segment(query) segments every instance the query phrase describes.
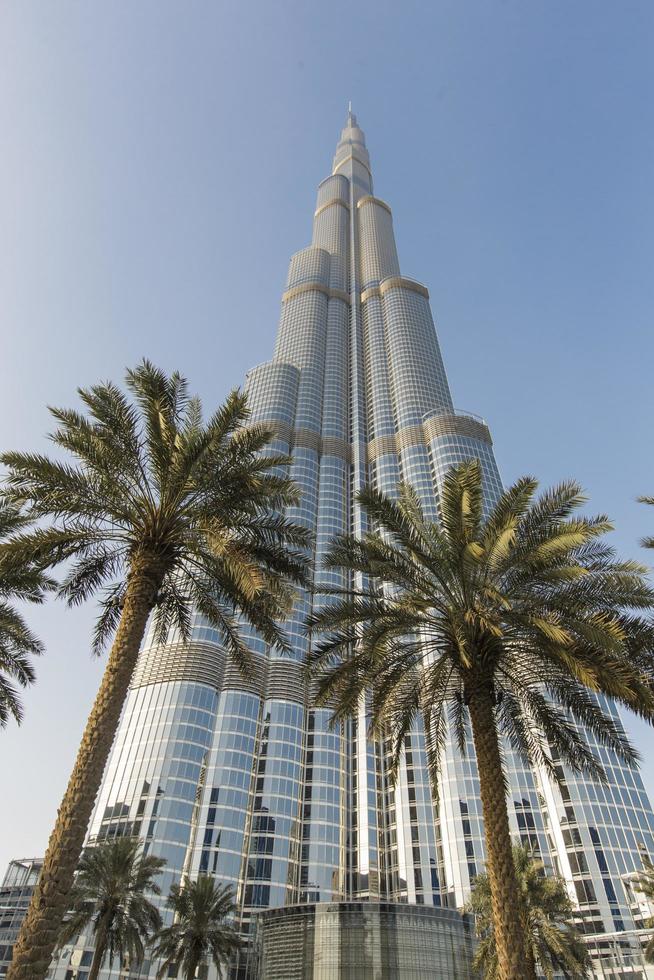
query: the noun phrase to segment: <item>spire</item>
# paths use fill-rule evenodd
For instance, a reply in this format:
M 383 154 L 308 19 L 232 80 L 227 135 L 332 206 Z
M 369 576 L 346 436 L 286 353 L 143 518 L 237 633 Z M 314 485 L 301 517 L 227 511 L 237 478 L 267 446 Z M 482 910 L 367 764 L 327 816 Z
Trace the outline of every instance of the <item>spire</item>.
M 359 125 L 356 115 L 352 112 L 352 104 L 351 99 L 348 103 L 346 122 L 338 142 L 334 159 L 332 173 L 340 172 L 351 178 L 355 169 L 358 174 L 358 188 L 361 193 L 372 194 L 372 186 L 370 174 L 370 161 L 365 142 L 365 136 Z M 362 169 L 366 173 L 361 173 Z
M 365 148 L 365 136 L 359 125 L 356 114 L 352 111 L 352 100 L 348 101 L 346 121 L 341 134 L 339 145 L 357 143 Z

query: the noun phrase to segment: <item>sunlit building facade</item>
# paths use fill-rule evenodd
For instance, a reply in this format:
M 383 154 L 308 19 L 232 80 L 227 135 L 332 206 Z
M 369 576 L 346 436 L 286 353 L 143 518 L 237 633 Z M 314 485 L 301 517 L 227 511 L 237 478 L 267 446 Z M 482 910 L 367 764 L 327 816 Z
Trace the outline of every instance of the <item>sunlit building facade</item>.
M 184 873 L 207 873 L 234 885 L 243 931 L 249 934 L 256 914 L 268 909 L 320 903 L 395 903 L 456 910 L 466 902 L 471 881 L 484 865 L 484 841 L 478 781 L 472 745 L 464 758 L 451 743 L 443 758 L 439 810 L 435 810 L 427 773 L 423 733 L 418 726 L 408 739 L 397 786 L 388 784 L 384 746 L 368 740 L 364 715 L 333 731 L 328 710 L 314 708 L 301 671 L 308 640 L 302 623 L 324 588 L 349 585 L 341 572 L 321 568 L 321 559 L 335 533 L 363 531 L 366 518 L 354 501 L 355 492 L 369 482 L 392 494 L 401 478 L 415 485 L 428 515 L 436 519 L 439 488 L 449 466 L 472 457 L 481 460 L 487 500 L 496 498 L 502 487 L 488 426 L 481 418 L 454 409 L 425 286 L 405 276 L 400 269 L 389 204 L 375 196 L 364 134 L 351 111 L 338 143 L 331 173 L 318 187 L 311 244 L 291 257 L 273 358 L 250 370 L 246 382 L 254 417 L 275 425 L 275 449 L 293 454 L 292 476 L 302 489 L 302 501 L 291 515 L 315 532 L 315 595 L 301 597 L 289 626 L 295 655 L 282 657 L 251 636 L 259 669 L 247 682 L 228 661 L 215 633 L 198 617 L 191 644 L 144 645 L 92 821 L 90 838 L 104 839 L 123 834 L 140 835 L 147 850 L 167 859 L 163 892 Z M 635 925 L 622 877 L 640 868 L 643 853 L 654 856 L 654 818 L 640 776 L 602 747 L 595 746 L 609 776 L 606 786 L 562 771 L 560 789 L 507 750 L 510 789 L 509 808 L 513 833 L 535 847 L 547 865 L 565 877 L 582 927 L 590 935 L 629 932 Z M 55 975 L 84 978 L 83 968 L 71 968 L 70 954 Z M 155 964 L 144 964 L 140 976 L 155 976 Z M 635 958 L 630 976 L 645 976 Z

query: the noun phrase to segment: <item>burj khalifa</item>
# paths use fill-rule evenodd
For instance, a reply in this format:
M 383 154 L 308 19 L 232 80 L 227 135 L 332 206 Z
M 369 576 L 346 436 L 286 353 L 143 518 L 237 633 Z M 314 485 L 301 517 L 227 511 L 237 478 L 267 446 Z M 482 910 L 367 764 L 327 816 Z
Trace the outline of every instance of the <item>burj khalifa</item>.
M 291 257 L 273 357 L 250 370 L 245 381 L 253 417 L 275 427 L 274 449 L 292 455 L 291 474 L 303 494 L 291 516 L 311 529 L 315 537 L 314 590 L 301 596 L 287 625 L 295 655 L 280 655 L 251 635 L 258 671 L 246 680 L 230 664 L 216 634 L 197 616 L 191 642 L 144 643 L 92 820 L 91 841 L 127 834 L 140 836 L 147 851 L 167 859 L 162 893 L 184 874 L 208 874 L 233 885 L 249 952 L 234 969 L 234 976 L 251 976 L 253 946 L 267 958 L 266 980 L 299 978 L 464 976 L 471 942 L 470 928 L 458 914 L 484 861 L 484 836 L 474 751 L 446 747 L 437 807 L 429 784 L 423 735 L 418 726 L 408 739 L 396 785 L 387 778 L 384 745 L 368 739 L 365 712 L 338 728 L 331 728 L 329 708 L 315 708 L 302 669 L 309 639 L 303 624 L 309 612 L 326 600 L 320 589 L 348 586 L 343 574 L 320 563 L 334 535 L 365 530 L 365 517 L 355 500 L 356 491 L 370 483 L 392 494 L 401 479 L 414 484 L 427 515 L 437 520 L 438 488 L 449 466 L 475 457 L 481 462 L 487 500 L 496 498 L 502 487 L 488 426 L 482 418 L 455 409 L 432 317 L 428 288 L 401 272 L 390 205 L 374 194 L 370 160 L 363 132 L 351 110 L 338 142 L 330 175 L 319 184 L 310 245 Z M 601 976 L 646 976 L 641 967 L 637 907 L 627 879 L 654 850 L 654 816 L 638 772 L 595 744 L 609 778 L 605 786 L 562 769 L 560 786 L 507 750 L 510 820 L 515 837 L 529 843 L 551 870 L 563 876 Z M 53 974 L 59 977 L 84 974 L 82 945 Z M 130 976 L 155 977 L 157 964 L 147 962 Z M 342 964 L 350 957 L 363 956 L 360 973 Z M 368 922 L 356 941 L 356 921 Z M 437 973 L 430 973 L 437 955 L 443 956 Z M 430 948 L 429 928 L 440 936 Z M 408 934 L 413 952 L 400 946 Z

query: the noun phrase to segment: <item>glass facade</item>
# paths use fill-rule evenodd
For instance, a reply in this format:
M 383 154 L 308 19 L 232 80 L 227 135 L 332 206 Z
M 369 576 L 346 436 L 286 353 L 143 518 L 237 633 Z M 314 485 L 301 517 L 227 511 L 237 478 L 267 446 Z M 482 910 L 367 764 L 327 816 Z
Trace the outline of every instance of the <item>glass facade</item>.
M 473 926 L 467 919 L 449 910 L 383 902 L 343 902 L 300 905 L 267 911 L 257 917 L 253 943 L 252 976 L 269 980 L 424 980 L 474 980 L 471 965 L 474 949 Z
M 12 956 L 13 948 L 28 907 L 42 867 L 42 859 L 27 858 L 11 860 L 0 887 L 0 977 L 5 975 Z
M 438 813 L 434 809 L 425 763 L 424 735 L 418 725 L 408 740 L 396 787 L 388 781 L 385 745 L 367 739 L 365 705 L 350 723 L 332 731 L 327 710 L 314 710 L 300 667 L 309 642 L 302 624 L 311 607 L 330 600 L 320 589 L 348 585 L 340 572 L 319 567 L 333 534 L 365 530 L 366 517 L 354 503 L 354 493 L 369 482 L 392 494 L 402 478 L 416 486 L 428 514 L 436 519 L 439 489 L 449 466 L 472 457 L 480 459 L 489 503 L 502 489 L 489 430 L 483 419 L 454 409 L 425 286 L 401 274 L 390 207 L 374 195 L 368 152 L 355 116 L 350 113 L 338 144 L 331 174 L 319 185 L 310 246 L 291 258 L 273 358 L 249 371 L 246 384 L 254 417 L 275 425 L 275 449 L 292 453 L 291 473 L 303 492 L 291 515 L 315 532 L 315 593 L 301 597 L 288 626 L 295 654 L 280 659 L 255 636 L 250 637 L 258 669 L 246 683 L 227 660 L 214 632 L 197 616 L 190 645 L 144 643 L 90 828 L 91 839 L 138 833 L 148 851 L 167 858 L 163 892 L 184 873 L 208 873 L 234 885 L 244 935 L 260 911 L 308 903 L 380 901 L 436 908 L 459 909 L 468 897 L 471 879 L 484 865 L 484 842 L 478 781 L 472 745 L 464 758 L 449 744 L 443 762 Z M 634 922 L 622 877 L 640 868 L 643 853 L 654 857 L 654 817 L 639 774 L 596 746 L 610 777 L 605 787 L 562 770 L 560 789 L 507 749 L 510 819 L 515 836 L 531 843 L 548 866 L 564 876 L 584 930 L 591 936 L 632 930 Z M 55 976 L 85 976 L 64 963 Z M 140 976 L 155 976 L 155 964 L 145 965 Z M 245 976 L 245 958 L 234 975 Z

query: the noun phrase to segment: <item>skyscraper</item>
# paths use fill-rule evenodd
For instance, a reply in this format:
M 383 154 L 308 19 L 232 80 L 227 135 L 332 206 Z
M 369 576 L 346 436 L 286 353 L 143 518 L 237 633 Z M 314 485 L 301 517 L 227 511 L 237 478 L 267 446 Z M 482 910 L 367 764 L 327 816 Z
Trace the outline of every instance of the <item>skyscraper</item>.
M 277 655 L 252 634 L 259 671 L 247 682 L 227 660 L 215 633 L 197 616 L 191 643 L 144 644 L 93 818 L 89 836 L 99 840 L 126 833 L 141 835 L 148 850 L 167 859 L 162 892 L 183 873 L 209 873 L 235 886 L 243 929 L 260 910 L 304 903 L 375 901 L 457 909 L 467 900 L 471 879 L 484 865 L 484 845 L 478 782 L 472 745 L 465 758 L 450 744 L 442 768 L 439 811 L 434 810 L 427 772 L 423 735 L 418 727 L 409 738 L 396 787 L 386 779 L 384 747 L 367 739 L 364 713 L 342 728 L 331 731 L 329 709 L 314 709 L 301 672 L 308 641 L 303 625 L 311 606 L 322 602 L 320 589 L 347 584 L 341 572 L 321 568 L 321 560 L 334 534 L 365 529 L 365 516 L 354 501 L 355 492 L 369 482 L 391 494 L 401 478 L 415 485 L 427 514 L 436 520 L 438 487 L 451 464 L 475 457 L 481 461 L 488 501 L 500 494 L 501 482 L 486 422 L 454 408 L 433 323 L 427 287 L 401 274 L 389 205 L 374 196 L 369 156 L 357 118 L 349 111 L 329 176 L 319 184 L 311 245 L 292 256 L 273 358 L 250 370 L 246 383 L 254 418 L 275 424 L 275 449 L 293 454 L 292 475 L 302 490 L 302 501 L 291 515 L 315 531 L 315 595 L 303 595 L 288 626 L 294 645 L 294 657 Z M 609 773 L 607 786 L 563 771 L 560 789 L 507 750 L 512 829 L 539 851 L 548 866 L 564 876 L 586 932 L 598 934 L 629 933 L 634 923 L 622 877 L 640 867 L 642 853 L 654 854 L 654 817 L 639 775 L 601 746 L 594 746 Z

